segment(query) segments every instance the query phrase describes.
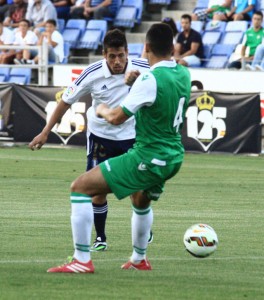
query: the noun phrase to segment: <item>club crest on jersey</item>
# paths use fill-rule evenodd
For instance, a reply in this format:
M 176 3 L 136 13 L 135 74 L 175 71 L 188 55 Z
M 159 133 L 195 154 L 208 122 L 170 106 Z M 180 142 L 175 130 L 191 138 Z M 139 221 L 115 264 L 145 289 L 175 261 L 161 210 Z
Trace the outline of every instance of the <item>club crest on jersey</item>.
M 212 144 L 218 140 L 224 138 L 226 134 L 226 126 L 225 119 L 227 115 L 227 107 L 215 107 L 215 99 L 206 92 L 196 99 L 196 106 L 189 107 L 186 113 L 187 125 L 187 136 L 195 140 L 200 144 L 204 151 L 208 151 Z

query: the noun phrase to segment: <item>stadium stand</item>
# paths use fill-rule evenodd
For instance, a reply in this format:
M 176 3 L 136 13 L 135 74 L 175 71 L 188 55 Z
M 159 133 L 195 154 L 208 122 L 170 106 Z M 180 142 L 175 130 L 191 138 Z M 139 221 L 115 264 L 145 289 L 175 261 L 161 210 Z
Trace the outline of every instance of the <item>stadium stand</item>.
M 143 50 L 144 45 L 140 43 L 128 43 L 128 49 L 129 57 L 137 58 L 142 56 L 141 55 Z
M 2 67 L 0 69 L 1 82 L 4 82 L 8 80 L 9 78 L 10 68 Z
M 66 22 L 65 29 L 78 29 L 82 32 L 80 33 L 83 34 L 86 28 L 86 20 L 82 19 L 70 19 Z
M 58 31 L 62 34 L 65 27 L 65 20 L 63 19 L 58 19 L 57 22 L 57 27 Z
M 70 49 L 76 48 L 78 42 L 81 35 L 81 30 L 77 28 L 65 28 L 62 34 L 64 41 L 65 42 L 69 43 L 70 47 Z
M 202 36 L 202 40 L 203 44 L 212 44 L 210 45 L 217 44 L 219 41 L 221 36 L 221 32 L 215 31 L 204 31 L 203 35 Z
M 101 37 L 101 33 L 102 34 L 100 29 L 89 29 L 87 28 L 81 38 L 78 42 L 76 46 L 77 49 L 82 49 L 95 50 L 98 48 L 100 41 Z
M 105 20 L 93 20 L 93 19 L 88 21 L 86 29 L 95 29 L 100 30 L 101 34 L 100 38 L 100 42 L 102 42 L 105 35 L 107 31 L 107 26 L 108 28 L 107 21 Z
M 129 28 L 133 28 L 136 22 L 137 8 L 134 6 L 129 6 L 121 5 L 121 6 L 114 20 L 114 26 L 119 27 Z

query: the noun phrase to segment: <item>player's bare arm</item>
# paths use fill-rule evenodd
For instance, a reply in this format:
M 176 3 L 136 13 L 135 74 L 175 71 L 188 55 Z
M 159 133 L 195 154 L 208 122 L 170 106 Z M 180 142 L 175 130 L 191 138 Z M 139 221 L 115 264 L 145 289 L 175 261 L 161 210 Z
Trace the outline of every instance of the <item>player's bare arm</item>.
M 114 125 L 118 125 L 124 123 L 129 117 L 124 113 L 123 109 L 119 106 L 115 108 L 109 108 L 109 106 L 103 103 L 99 105 L 98 106 L 96 110 L 96 115 L 103 118 L 108 122 Z
M 29 148 L 32 150 L 39 150 L 46 142 L 48 138 L 48 136 L 54 126 L 62 117 L 68 109 L 71 106 L 63 101 L 60 101 L 51 117 L 49 121 L 43 129 L 41 133 L 34 138 L 29 144 Z

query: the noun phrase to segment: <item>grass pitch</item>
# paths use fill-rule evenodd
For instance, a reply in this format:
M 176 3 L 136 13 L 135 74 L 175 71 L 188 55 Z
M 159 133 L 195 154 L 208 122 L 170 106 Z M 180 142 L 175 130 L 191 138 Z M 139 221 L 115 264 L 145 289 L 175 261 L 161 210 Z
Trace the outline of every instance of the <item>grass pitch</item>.
M 262 232 L 264 223 L 264 157 L 250 157 L 246 156 L 187 154 L 181 172 L 166 184 L 165 191 L 158 203 L 153 203 L 154 217 L 154 240 L 148 249 L 148 256 L 154 270 L 150 272 L 128 271 L 120 269 L 121 264 L 127 260 L 131 253 L 130 225 L 131 211 L 129 199 L 119 201 L 113 196 L 109 196 L 109 210 L 107 224 L 107 233 L 109 248 L 106 252 L 91 254 L 96 270 L 95 274 L 76 275 L 70 274 L 46 274 L 48 268 L 63 263 L 68 255 L 72 255 L 73 251 L 70 223 L 69 187 L 72 180 L 84 171 L 86 162 L 85 149 L 44 149 L 32 152 L 26 148 L 18 148 L 0 148 L 0 299 L 125 299 L 211 299 L 264 299 L 264 264 Z M 216 231 L 219 238 L 219 247 L 211 257 L 203 259 L 195 259 L 185 251 L 182 240 L 185 231 L 190 225 L 200 222 L 209 223 Z

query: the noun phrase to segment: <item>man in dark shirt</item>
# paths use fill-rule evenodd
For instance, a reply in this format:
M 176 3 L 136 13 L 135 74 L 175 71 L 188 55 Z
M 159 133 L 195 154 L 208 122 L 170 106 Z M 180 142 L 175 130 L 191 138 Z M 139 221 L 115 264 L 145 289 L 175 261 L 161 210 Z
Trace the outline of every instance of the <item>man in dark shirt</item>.
M 183 14 L 181 18 L 181 26 L 183 30 L 179 35 L 175 46 L 174 57 L 178 63 L 190 67 L 197 67 L 201 66 L 201 61 L 204 57 L 203 51 L 203 47 L 201 35 L 196 31 L 191 28 L 191 16 L 187 14 Z

